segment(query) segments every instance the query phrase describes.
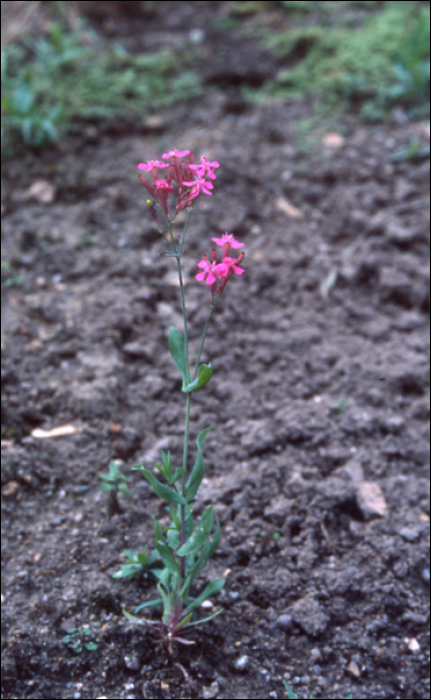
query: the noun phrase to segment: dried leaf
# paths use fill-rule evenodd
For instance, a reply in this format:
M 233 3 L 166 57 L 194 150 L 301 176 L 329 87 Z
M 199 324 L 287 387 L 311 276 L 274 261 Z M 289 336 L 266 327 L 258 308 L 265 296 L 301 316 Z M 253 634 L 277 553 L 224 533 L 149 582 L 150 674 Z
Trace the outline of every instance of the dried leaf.
M 283 198 L 278 198 L 276 201 L 276 207 L 281 211 L 291 218 L 298 219 L 303 218 L 303 214 L 302 211 L 290 203 L 287 199 Z
M 75 434 L 79 430 L 71 424 L 57 427 L 50 430 L 45 430 L 38 428 L 34 429 L 31 433 L 32 437 L 40 439 L 51 438 L 65 436 Z

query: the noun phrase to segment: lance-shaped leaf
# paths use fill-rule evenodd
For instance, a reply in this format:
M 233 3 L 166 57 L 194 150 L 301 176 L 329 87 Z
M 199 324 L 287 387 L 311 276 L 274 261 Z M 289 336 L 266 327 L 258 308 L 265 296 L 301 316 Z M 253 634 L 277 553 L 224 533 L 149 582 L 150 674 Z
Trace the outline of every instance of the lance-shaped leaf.
M 199 523 L 194 530 L 185 544 L 177 550 L 177 554 L 182 557 L 188 555 L 193 554 L 199 550 L 207 541 L 211 530 L 213 519 L 213 506 L 210 506 L 203 514 Z
M 211 364 L 204 364 L 199 367 L 198 377 L 189 384 L 181 389 L 185 393 L 189 393 L 196 390 L 201 388 L 207 384 L 211 378 L 213 373 L 212 369 Z
M 146 607 L 160 606 L 163 602 L 161 598 L 157 599 L 154 599 L 141 604 L 135 608 L 135 613 L 139 612 L 143 609 L 148 608 Z
M 171 355 L 181 374 L 183 381 L 183 386 L 187 385 L 187 366 L 185 352 L 185 345 L 184 336 L 177 330 L 171 326 L 169 332 L 169 348 Z
M 173 573 L 179 573 L 179 565 L 164 535 L 161 527 L 157 520 L 154 521 L 155 546 L 161 557 L 163 563 L 167 569 Z
M 220 540 L 221 532 L 220 525 L 218 520 L 216 517 L 216 526 L 213 538 L 208 550 L 208 559 L 210 559 L 213 555 L 217 548 Z
M 172 474 L 172 462 L 170 452 L 169 450 L 167 454 L 161 451 L 162 465 L 155 463 L 155 466 L 166 479 L 170 485 L 171 484 Z
M 213 428 L 210 426 L 203 430 L 198 436 L 196 442 L 197 442 L 198 452 L 195 464 L 186 485 L 186 498 L 189 503 L 194 499 L 204 475 L 204 462 L 202 448 L 203 443 L 207 434 Z
M 162 483 L 155 478 L 151 471 L 145 468 L 141 465 L 134 465 L 131 470 L 140 471 L 151 484 L 155 493 L 161 498 L 166 501 L 184 505 L 186 502 L 184 498 L 174 489 Z
M 217 594 L 223 587 L 226 579 L 219 578 L 221 579 L 216 579 L 208 584 L 204 589 L 202 593 L 188 605 L 186 611 L 187 613 L 192 610 L 198 607 L 208 598 L 212 595 Z
M 191 585 L 194 580 L 199 574 L 202 569 L 205 565 L 208 559 L 208 554 L 209 544 L 208 542 L 204 545 L 203 549 L 198 558 L 189 572 L 186 578 L 180 594 L 182 600 L 185 602 Z
M 221 531 L 220 530 L 220 525 L 218 519 L 216 519 L 216 527 L 213 539 L 210 544 L 209 540 L 206 542 L 201 553 L 186 577 L 184 584 L 181 590 L 181 597 L 184 602 L 187 598 L 188 592 L 193 581 L 198 576 L 208 560 L 212 557 L 219 543 Z
M 197 626 L 209 621 L 213 619 L 224 611 L 224 608 L 219 609 L 219 610 L 207 617 L 188 624 L 188 627 Z

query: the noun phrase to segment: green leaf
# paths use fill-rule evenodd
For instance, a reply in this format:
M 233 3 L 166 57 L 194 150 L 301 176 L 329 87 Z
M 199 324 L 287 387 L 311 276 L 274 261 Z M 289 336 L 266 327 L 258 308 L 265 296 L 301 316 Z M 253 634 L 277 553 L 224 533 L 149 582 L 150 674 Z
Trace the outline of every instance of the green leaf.
M 181 598 L 184 602 L 186 600 L 190 587 L 195 578 L 197 577 L 204 566 L 208 559 L 208 555 L 209 543 L 206 543 L 204 547 L 197 560 L 188 574 L 186 578 L 183 586 L 180 593 Z
M 90 642 L 85 644 L 85 648 L 90 651 L 97 650 L 98 646 L 98 645 L 93 642 Z
M 127 564 L 123 565 L 122 569 L 116 573 L 112 574 L 112 578 L 117 579 L 125 578 L 133 576 L 141 572 L 143 567 L 138 562 L 134 564 Z
M 181 390 L 185 393 L 189 393 L 196 390 L 201 388 L 207 384 L 211 378 L 213 373 L 212 369 L 211 364 L 206 365 L 204 364 L 200 366 L 197 378 Z
M 177 550 L 177 554 L 182 557 L 188 555 L 193 554 L 199 550 L 207 541 L 211 530 L 213 519 L 213 506 L 210 506 L 203 514 L 199 523 L 194 530 L 185 544 Z
M 186 501 L 176 490 L 165 485 L 156 479 L 150 470 L 146 469 L 140 465 L 134 465 L 131 470 L 140 471 L 151 484 L 155 493 L 161 498 L 169 502 L 185 505 Z
M 137 618 L 129 613 L 125 610 L 123 609 L 122 611 L 125 617 L 130 621 L 134 623 L 142 625 L 146 625 L 147 623 L 146 619 L 141 619 Z
M 155 541 L 155 546 L 160 555 L 162 561 L 167 569 L 173 573 L 179 573 L 179 565 L 166 539 L 163 534 L 160 524 L 155 519 L 154 523 Z
M 166 479 L 170 485 L 172 482 L 172 463 L 171 456 L 169 450 L 167 454 L 162 451 L 161 450 L 162 465 L 155 463 L 155 466 Z
M 194 499 L 204 475 L 204 464 L 202 446 L 206 436 L 213 426 L 210 426 L 203 430 L 198 436 L 196 442 L 197 442 L 198 452 L 195 464 L 186 485 L 186 498 L 189 503 Z
M 224 610 L 223 608 L 219 609 L 219 610 L 207 617 L 197 621 L 189 623 L 188 627 L 201 625 L 202 624 L 209 621 L 222 613 Z
M 189 626 L 190 621 L 192 617 L 192 613 L 188 613 L 190 614 L 186 614 L 176 626 L 177 629 L 185 628 L 185 627 Z
M 183 385 L 185 385 L 187 381 L 187 369 L 185 353 L 185 343 L 184 336 L 177 330 L 171 326 L 169 332 L 169 348 L 171 355 L 181 374 L 183 381 Z
M 218 520 L 216 517 L 216 526 L 213 538 L 208 551 L 208 559 L 210 559 L 213 555 L 217 548 L 220 540 L 221 532 L 220 525 Z
M 100 481 L 98 485 L 101 490 L 105 492 L 112 492 L 116 490 L 114 485 L 107 483 L 103 482 L 105 481 Z
M 175 483 L 182 478 L 184 469 L 181 467 L 182 468 L 177 468 L 175 472 L 171 477 L 169 480 L 169 484 L 171 485 Z
M 140 605 L 135 609 L 135 613 L 139 613 L 142 609 L 159 605 L 161 605 L 163 602 L 162 598 L 158 598 L 160 599 L 154 599 L 150 601 L 148 601 Z
M 212 595 L 218 594 L 223 587 L 226 579 L 219 578 L 221 579 L 216 579 L 208 584 L 203 591 L 192 603 L 187 606 L 187 612 L 192 610 L 198 607 L 206 600 Z
M 288 695 L 289 699 L 294 700 L 298 700 L 298 697 L 290 687 L 287 683 L 288 682 L 284 681 L 285 688 Z

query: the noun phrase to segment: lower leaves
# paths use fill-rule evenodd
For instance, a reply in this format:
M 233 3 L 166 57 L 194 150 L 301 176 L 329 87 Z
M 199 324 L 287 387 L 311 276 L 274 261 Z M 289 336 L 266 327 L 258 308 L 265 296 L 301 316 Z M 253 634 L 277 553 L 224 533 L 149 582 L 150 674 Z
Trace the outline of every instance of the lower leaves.
M 161 621 L 138 618 L 124 610 L 124 614 L 131 622 L 150 626 L 163 634 L 172 653 L 174 643 L 193 644 L 192 640 L 185 639 L 183 635 L 191 628 L 209 621 L 221 613 L 222 608 L 202 619 L 198 619 L 198 608 L 210 597 L 220 592 L 225 582 L 221 577 L 211 581 L 199 592 L 194 592 L 194 583 L 207 562 L 214 554 L 218 545 L 221 533 L 220 524 L 214 514 L 213 506 L 208 507 L 197 520 L 190 505 L 196 494 L 204 475 L 203 443 L 211 427 L 208 427 L 199 434 L 197 440 L 197 457 L 189 477 L 182 488 L 181 481 L 184 469 L 173 470 L 170 453 L 162 453 L 162 465 L 156 464 L 156 468 L 168 483 L 163 483 L 156 478 L 152 472 L 141 465 L 136 465 L 133 469 L 141 472 L 151 485 L 156 495 L 171 504 L 169 511 L 171 518 L 168 526 L 162 526 L 155 518 L 154 523 L 154 541 L 155 551 L 148 559 L 148 563 L 153 563 L 157 557 L 161 560 L 163 568 L 151 568 L 151 572 L 158 580 L 157 588 L 160 597 L 146 602 L 136 608 L 135 614 L 147 608 L 158 607 L 162 609 L 162 617 Z M 138 566 L 142 562 L 129 560 L 130 572 Z M 131 574 L 123 572 L 123 576 Z

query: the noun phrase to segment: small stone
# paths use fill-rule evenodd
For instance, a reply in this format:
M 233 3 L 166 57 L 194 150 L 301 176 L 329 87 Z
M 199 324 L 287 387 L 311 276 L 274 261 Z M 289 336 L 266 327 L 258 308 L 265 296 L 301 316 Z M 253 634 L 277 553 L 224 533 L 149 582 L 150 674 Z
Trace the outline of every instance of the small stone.
M 383 517 L 383 516 L 387 515 L 388 510 L 386 501 L 378 483 L 363 481 L 357 488 L 357 504 L 365 519 L 370 519 L 377 516 Z
M 2 495 L 5 497 L 13 497 L 17 495 L 19 488 L 18 482 L 12 480 L 8 482 L 2 487 Z
M 129 657 L 131 656 L 125 656 L 124 658 L 124 662 L 127 669 L 133 671 L 138 671 L 140 667 L 140 665 L 139 660 L 137 656 Z
M 411 638 L 406 640 L 408 649 L 413 652 L 416 652 L 420 650 L 420 645 L 416 639 L 415 638 Z
M 355 661 L 351 661 L 347 667 L 347 671 L 355 678 L 359 678 L 361 674 L 358 666 L 356 662 Z
M 320 649 L 316 648 L 313 648 L 310 653 L 311 653 L 311 655 L 313 662 L 321 662 L 323 658 L 321 653 Z
M 417 540 L 419 538 L 420 534 L 420 529 L 418 528 L 408 527 L 404 527 L 399 530 L 399 534 L 400 534 L 402 538 L 409 542 L 413 542 Z
M 276 625 L 275 626 L 280 628 L 286 631 L 290 629 L 292 625 L 292 619 L 291 615 L 284 613 L 279 616 L 276 621 Z
M 249 658 L 247 655 L 243 655 L 237 659 L 234 664 L 236 669 L 241 671 L 245 670 L 249 662 Z
M 215 681 L 208 687 L 204 687 L 203 690 L 203 699 L 206 700 L 212 700 L 213 698 L 217 698 L 217 697 L 219 693 L 219 686 L 217 682 Z

